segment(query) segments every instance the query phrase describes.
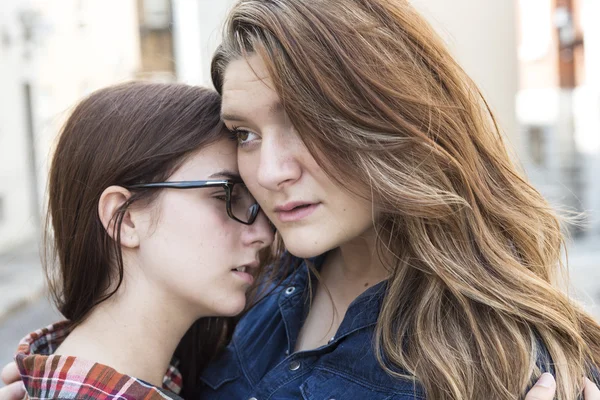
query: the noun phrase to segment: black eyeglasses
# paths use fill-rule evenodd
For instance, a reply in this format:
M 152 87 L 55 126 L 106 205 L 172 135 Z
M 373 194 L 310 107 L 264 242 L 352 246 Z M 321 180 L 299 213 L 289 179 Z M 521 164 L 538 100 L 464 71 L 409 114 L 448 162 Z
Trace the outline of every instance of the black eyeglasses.
M 127 186 L 128 189 L 150 189 L 154 188 L 187 189 L 202 188 L 221 187 L 225 190 L 226 209 L 227 215 L 232 219 L 246 225 L 250 225 L 255 221 L 260 210 L 259 206 L 242 181 L 222 180 L 203 180 L 201 181 L 179 181 L 138 184 Z

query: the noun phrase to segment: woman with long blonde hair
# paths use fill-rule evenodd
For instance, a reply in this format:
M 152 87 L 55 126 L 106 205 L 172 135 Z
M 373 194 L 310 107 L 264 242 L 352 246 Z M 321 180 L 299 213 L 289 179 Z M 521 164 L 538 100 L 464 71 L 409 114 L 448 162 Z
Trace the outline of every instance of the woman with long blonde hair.
M 558 399 L 574 399 L 582 392 L 583 376 L 593 376 L 600 363 L 600 326 L 556 287 L 564 239 L 559 218 L 539 193 L 526 181 L 511 162 L 495 117 L 474 83 L 458 65 L 434 31 L 406 0 L 241 0 L 229 14 L 223 42 L 212 63 L 213 84 L 223 96 L 222 118 L 238 140 L 238 162 L 242 178 L 278 231 L 278 236 L 289 253 L 269 272 L 268 281 L 285 280 L 281 290 L 266 290 L 267 295 L 245 315 L 224 354 L 204 374 L 206 398 L 353 398 L 519 399 L 545 370 L 556 375 Z

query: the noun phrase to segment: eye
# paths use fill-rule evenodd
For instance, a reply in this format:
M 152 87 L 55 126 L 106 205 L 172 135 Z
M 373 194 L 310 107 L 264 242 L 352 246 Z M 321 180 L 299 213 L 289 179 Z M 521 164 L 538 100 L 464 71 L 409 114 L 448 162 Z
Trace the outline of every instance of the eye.
M 227 198 L 226 193 L 222 191 L 218 192 L 216 192 L 211 195 L 214 198 L 220 201 L 221 201 L 225 202 Z
M 238 146 L 242 147 L 246 146 L 257 139 L 258 135 L 248 130 L 235 127 L 232 127 L 230 130 L 234 139 L 238 141 Z

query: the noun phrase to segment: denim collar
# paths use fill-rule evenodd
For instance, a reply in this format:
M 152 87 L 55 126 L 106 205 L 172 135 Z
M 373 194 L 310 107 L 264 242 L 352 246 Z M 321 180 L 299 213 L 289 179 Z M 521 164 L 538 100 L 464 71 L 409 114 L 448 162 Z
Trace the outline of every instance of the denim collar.
M 309 267 L 307 261 L 313 264 L 319 272 L 326 257 L 325 254 L 320 256 L 303 261 L 295 273 L 285 280 L 279 296 L 279 308 L 285 324 L 288 341 L 288 352 L 292 353 L 301 328 L 309 310 L 310 295 L 309 288 L 315 289 L 318 282 L 316 277 Z M 376 324 L 387 288 L 387 281 L 383 281 L 366 290 L 351 303 L 336 334 L 326 347 L 336 343 L 355 332 Z M 313 350 L 317 351 L 323 348 Z

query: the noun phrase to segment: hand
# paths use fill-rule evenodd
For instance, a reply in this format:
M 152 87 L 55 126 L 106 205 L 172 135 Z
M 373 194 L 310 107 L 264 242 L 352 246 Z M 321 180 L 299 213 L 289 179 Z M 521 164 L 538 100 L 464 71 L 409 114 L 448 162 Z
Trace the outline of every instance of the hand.
M 584 395 L 584 400 L 600 400 L 600 391 L 598 387 L 590 380 L 587 378 L 585 378 Z
M 528 393 L 525 400 L 553 400 L 556 388 L 556 383 L 552 375 L 548 373 L 544 373 L 539 379 L 534 386 Z M 585 377 L 585 384 L 583 393 L 584 395 L 584 400 L 600 400 L 600 391 L 596 385 L 591 381 Z
M 6 365 L 3 369 L 1 375 L 2 380 L 7 386 L 0 388 L 0 400 L 21 400 L 25 395 L 25 391 L 16 363 L 13 362 Z

